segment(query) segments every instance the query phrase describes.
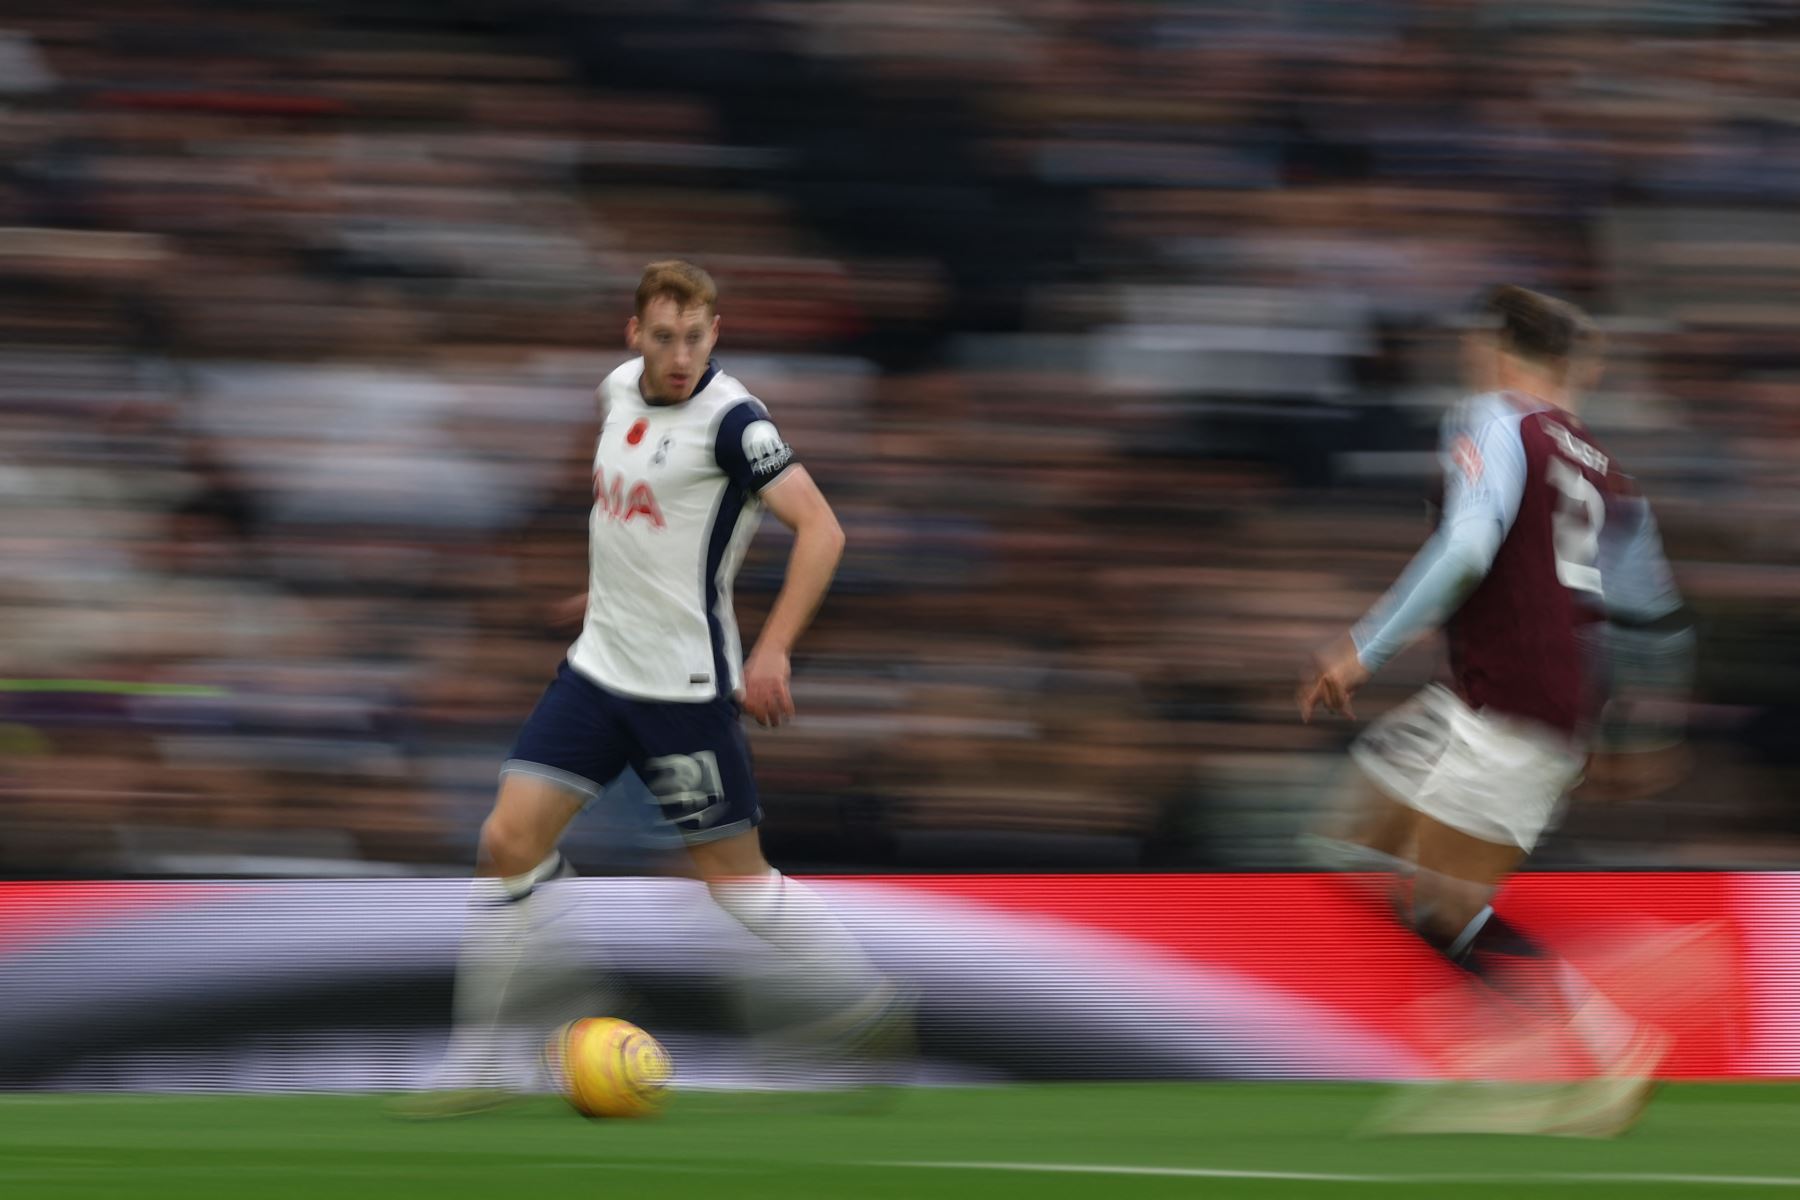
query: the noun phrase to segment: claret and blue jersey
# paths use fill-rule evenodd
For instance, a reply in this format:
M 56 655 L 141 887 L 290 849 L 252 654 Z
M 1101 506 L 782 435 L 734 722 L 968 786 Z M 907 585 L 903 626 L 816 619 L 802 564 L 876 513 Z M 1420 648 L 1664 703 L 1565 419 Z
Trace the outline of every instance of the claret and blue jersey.
M 1611 612 L 1611 593 L 1653 606 L 1679 606 L 1649 511 L 1627 478 L 1572 414 L 1529 396 L 1499 391 L 1470 397 L 1445 417 L 1440 442 L 1446 496 L 1438 528 L 1398 581 L 1352 633 L 1361 659 L 1374 671 L 1422 632 L 1445 626 L 1457 689 L 1469 706 L 1525 718 L 1574 734 L 1591 715 L 1576 630 Z

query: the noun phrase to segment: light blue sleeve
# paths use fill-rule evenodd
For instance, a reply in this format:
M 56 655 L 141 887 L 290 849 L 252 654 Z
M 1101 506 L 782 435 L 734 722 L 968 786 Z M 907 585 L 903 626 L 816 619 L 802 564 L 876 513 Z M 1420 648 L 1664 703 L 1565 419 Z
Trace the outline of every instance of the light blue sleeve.
M 1508 413 L 1486 420 L 1472 436 L 1447 427 L 1444 447 L 1445 505 L 1439 526 L 1388 592 L 1351 631 L 1362 664 L 1372 672 L 1378 670 L 1416 637 L 1442 624 L 1485 577 L 1519 510 L 1525 482 L 1526 458 L 1520 431 L 1521 414 Z
M 1679 609 L 1683 601 L 1664 551 L 1655 516 L 1644 498 L 1635 496 L 1610 504 L 1605 524 L 1601 529 L 1597 560 L 1604 583 L 1607 615 L 1641 622 L 1659 619 Z

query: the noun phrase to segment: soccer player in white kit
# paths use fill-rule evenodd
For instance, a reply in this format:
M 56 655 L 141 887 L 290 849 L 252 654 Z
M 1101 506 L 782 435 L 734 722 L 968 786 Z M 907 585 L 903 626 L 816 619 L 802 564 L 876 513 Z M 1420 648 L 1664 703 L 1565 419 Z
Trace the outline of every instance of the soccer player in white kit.
M 614 370 L 596 390 L 602 420 L 594 461 L 589 584 L 582 632 L 514 743 L 480 838 L 476 888 L 458 967 L 453 1045 L 438 1083 L 450 1089 L 414 1108 L 413 1115 L 447 1115 L 487 1108 L 521 1086 L 523 1063 L 508 1062 L 506 993 L 534 932 L 534 892 L 570 871 L 556 847 L 567 824 L 629 766 L 639 773 L 719 905 L 770 946 L 837 1014 L 825 1024 L 847 1040 L 905 1019 L 899 997 L 813 891 L 770 868 L 759 845 L 760 811 L 740 711 L 771 727 L 793 717 L 789 654 L 828 590 L 845 542 L 830 505 L 785 442 L 763 405 L 710 358 L 720 329 L 713 279 L 691 263 L 655 262 L 644 271 L 625 336 L 638 357 Z M 765 508 L 795 532 L 785 581 L 753 649 L 744 657 L 732 607 L 732 579 Z

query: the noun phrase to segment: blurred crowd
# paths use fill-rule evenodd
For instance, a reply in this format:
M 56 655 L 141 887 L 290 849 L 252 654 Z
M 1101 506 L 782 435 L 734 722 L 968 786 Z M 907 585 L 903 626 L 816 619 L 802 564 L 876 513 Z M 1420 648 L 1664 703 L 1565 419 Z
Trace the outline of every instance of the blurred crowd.
M 1608 328 L 1611 364 L 1585 416 L 1653 499 L 1701 634 L 1689 777 L 1647 802 L 1577 811 L 1547 861 L 1612 865 L 1771 864 L 1800 845 L 1793 718 L 1800 682 L 1800 19 L 1789 5 L 1748 0 L 1295 0 L 1252 6 L 1182 0 L 576 0 L 97 2 L 10 5 L 0 45 L 0 873 L 400 872 L 464 867 L 510 739 L 572 636 L 550 612 L 583 585 L 594 384 L 617 362 L 636 276 L 651 258 L 690 257 L 721 281 L 722 364 L 763 398 L 844 519 L 850 548 L 836 591 L 795 661 L 799 723 L 755 738 L 771 854 L 788 867 L 1293 867 L 1296 833 L 1338 784 L 1349 726 L 1297 722 L 1291 692 L 1304 656 L 1360 613 L 1422 539 L 1436 420 L 1457 389 L 1453 312 L 1484 284 L 1511 280 L 1577 299 Z M 751 636 L 779 580 L 786 543 L 771 528 L 740 576 L 740 619 Z M 584 866 L 627 868 L 645 851 L 631 819 L 598 817 L 576 836 Z M 1370 690 L 1377 711 L 1440 667 L 1421 647 Z

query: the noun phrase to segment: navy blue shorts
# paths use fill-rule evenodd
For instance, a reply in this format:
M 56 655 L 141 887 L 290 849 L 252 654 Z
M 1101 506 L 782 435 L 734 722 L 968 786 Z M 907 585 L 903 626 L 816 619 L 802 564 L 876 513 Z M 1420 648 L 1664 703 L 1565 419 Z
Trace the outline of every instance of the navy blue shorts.
M 663 702 L 631 699 L 611 692 L 576 671 L 565 660 L 521 730 L 501 773 L 520 772 L 548 778 L 592 799 L 629 767 L 639 774 L 660 810 L 660 825 L 675 830 L 688 844 L 709 843 L 760 825 L 762 817 L 737 701 L 728 696 L 704 702 Z

